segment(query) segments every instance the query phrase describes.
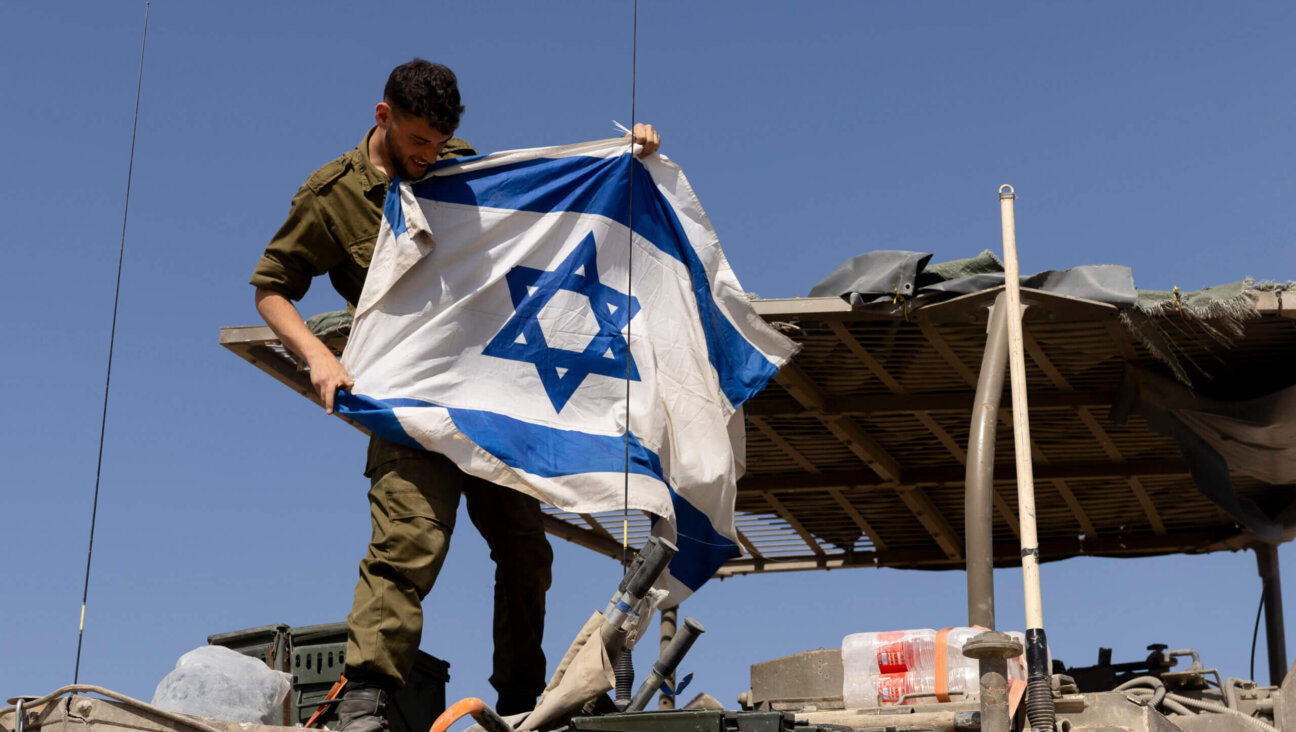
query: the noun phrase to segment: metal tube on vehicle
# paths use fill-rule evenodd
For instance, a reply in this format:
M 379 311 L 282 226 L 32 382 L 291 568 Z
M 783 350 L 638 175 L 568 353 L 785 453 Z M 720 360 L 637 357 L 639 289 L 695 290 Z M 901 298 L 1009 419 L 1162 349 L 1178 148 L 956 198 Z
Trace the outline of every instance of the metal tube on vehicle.
M 665 652 L 670 645 L 676 635 L 678 622 L 678 606 L 660 610 L 660 635 L 659 654 Z M 676 705 L 674 697 L 664 694 L 659 697 L 658 709 L 674 709 Z M 664 680 L 673 687 L 675 682 L 673 673 Z
M 1262 580 L 1269 679 L 1271 685 L 1281 685 L 1287 672 L 1287 662 L 1282 601 L 1282 594 L 1277 546 L 1269 543 L 1256 543 L 1252 547 L 1256 555 L 1259 574 Z
M 627 711 L 639 711 L 645 708 L 648 702 L 661 686 L 663 681 L 673 673 L 680 662 L 700 635 L 706 630 L 695 618 L 686 616 L 672 641 L 654 664 L 651 672 L 640 687 L 627 707 Z
M 600 632 L 600 637 L 614 666 L 620 663 L 619 669 L 623 677 L 628 673 L 629 681 L 624 683 L 630 687 L 633 683 L 633 670 L 632 661 L 620 662 L 621 656 L 628 650 L 625 646 L 627 637 L 626 622 L 635 616 L 635 607 L 646 595 L 648 591 L 667 566 L 678 548 L 668 540 L 655 536 L 649 538 L 625 572 L 615 593 L 602 613 L 605 622 Z
M 646 595 L 648 590 L 664 570 L 677 550 L 676 546 L 663 538 L 654 536 L 649 538 L 643 547 L 639 551 L 620 582 L 617 591 L 603 612 L 604 616 L 613 627 L 620 628 L 633 611 L 634 605 Z
M 1014 190 L 1009 184 L 999 189 L 1004 252 L 1009 367 L 1012 396 L 1022 563 L 1025 603 L 1027 671 L 1028 675 L 1027 712 L 1032 728 L 1040 732 L 1053 732 L 1055 713 L 1051 691 L 1051 671 L 1048 667 L 1046 635 L 1043 626 L 1035 500 L 1030 445 L 1029 421 L 1021 311 L 1020 278 L 1015 235 Z
M 993 478 L 995 455 L 995 441 L 1007 359 L 1006 294 L 1002 292 L 995 300 L 987 325 L 987 339 L 976 390 L 968 442 L 965 487 L 965 519 L 967 583 L 968 625 L 995 629 L 993 561 Z
M 980 732 L 1009 732 L 1011 725 L 1009 710 L 1009 684 L 1007 666 L 1008 659 L 1021 655 L 1022 648 L 1016 640 L 1004 633 L 988 630 L 968 640 L 964 646 L 963 653 L 966 657 L 978 660 L 979 667 L 980 707 Z

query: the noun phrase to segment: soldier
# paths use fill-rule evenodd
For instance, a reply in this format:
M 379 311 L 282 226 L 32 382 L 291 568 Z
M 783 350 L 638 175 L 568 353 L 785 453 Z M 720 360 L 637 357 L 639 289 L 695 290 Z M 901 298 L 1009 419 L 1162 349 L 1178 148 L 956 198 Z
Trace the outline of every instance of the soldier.
M 544 533 L 540 505 L 534 498 L 462 473 L 447 457 L 372 437 L 364 473 L 371 481 L 369 497 L 373 536 L 360 566 L 353 607 L 349 615 L 344 688 L 339 713 L 343 732 L 376 732 L 386 729 L 385 709 L 391 694 L 404 683 L 414 664 L 423 625 L 421 601 L 432 588 L 444 560 L 461 493 L 466 496 L 469 516 L 486 541 L 495 564 L 493 685 L 499 694 L 496 710 L 506 715 L 530 710 L 545 685 L 545 660 L 542 649 L 546 593 L 551 581 L 552 553 Z M 476 154 L 468 143 L 454 136 L 463 110 L 455 76 L 449 68 L 417 58 L 392 70 L 375 113 L 375 124 L 356 148 L 316 170 L 294 196 L 288 217 L 267 247 L 252 277 L 258 311 L 280 340 L 309 364 L 312 384 L 330 415 L 336 390 L 353 386 L 353 380 L 330 350 L 308 329 L 292 302 L 305 295 L 313 277 L 327 274 L 335 289 L 354 308 L 359 298 L 378 233 L 386 190 L 394 177 L 416 181 L 439 159 Z M 660 138 L 650 125 L 635 125 L 634 136 L 646 156 L 658 149 Z

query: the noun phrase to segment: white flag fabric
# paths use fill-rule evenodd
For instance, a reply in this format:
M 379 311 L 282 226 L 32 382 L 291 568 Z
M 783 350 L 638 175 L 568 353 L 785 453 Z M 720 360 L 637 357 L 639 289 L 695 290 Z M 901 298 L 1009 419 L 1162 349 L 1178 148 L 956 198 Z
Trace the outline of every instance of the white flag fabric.
M 738 554 L 733 504 L 746 450 L 741 405 L 761 390 L 798 347 L 755 315 L 720 249 L 717 237 L 680 169 L 661 155 L 638 161 L 623 138 L 575 145 L 514 151 L 440 162 L 419 182 L 394 181 L 387 193 L 383 222 L 342 363 L 356 380 L 352 394 L 339 394 L 337 410 L 387 439 L 445 454 L 467 473 L 529 494 L 565 511 L 585 513 L 623 508 L 628 445 L 628 506 L 658 516 L 653 530 L 680 546 L 666 580 L 674 601 L 697 589 L 723 563 Z

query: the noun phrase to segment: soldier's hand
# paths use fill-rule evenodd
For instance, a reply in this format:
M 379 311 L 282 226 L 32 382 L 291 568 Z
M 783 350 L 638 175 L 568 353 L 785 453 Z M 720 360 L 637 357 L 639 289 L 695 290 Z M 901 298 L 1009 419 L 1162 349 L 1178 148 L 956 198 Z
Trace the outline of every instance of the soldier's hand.
M 638 157 L 645 158 L 654 153 L 659 149 L 661 142 L 661 137 L 650 124 L 638 123 L 634 125 L 633 134 L 633 141 L 642 145 L 642 151 Z
M 334 414 L 334 400 L 336 392 L 339 388 L 351 389 L 354 385 L 354 380 L 331 352 L 317 356 L 309 361 L 311 381 L 317 394 L 324 405 L 327 414 Z

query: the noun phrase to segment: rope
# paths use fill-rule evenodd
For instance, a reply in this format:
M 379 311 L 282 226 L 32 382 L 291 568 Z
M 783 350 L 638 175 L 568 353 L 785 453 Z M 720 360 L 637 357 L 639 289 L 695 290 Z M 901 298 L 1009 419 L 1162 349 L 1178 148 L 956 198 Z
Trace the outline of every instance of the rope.
M 42 697 L 23 703 L 24 709 L 29 709 L 71 693 L 93 693 L 119 702 L 202 732 L 227 732 L 227 730 L 203 722 L 190 716 L 170 711 L 99 686 L 74 684 L 62 687 Z M 0 715 L 16 709 L 11 706 L 0 710 Z
M 622 552 L 623 576 L 629 567 L 628 513 L 630 462 L 630 429 L 631 351 L 631 322 L 633 315 L 632 301 L 633 279 L 633 229 L 634 207 L 634 129 L 636 122 L 636 73 L 637 51 L 637 12 L 638 0 L 633 0 L 632 43 L 630 146 L 631 158 L 628 167 L 629 208 L 627 260 L 627 299 L 625 401 L 624 470 L 623 503 Z
M 124 254 L 130 195 L 142 83 L 149 11 L 149 3 L 146 1 L 146 9 L 133 122 L 120 247 L 111 324 L 106 376 L 93 501 L 89 535 L 89 542 L 78 633 L 77 651 L 74 669 L 74 686 L 78 680 L 84 632 L 84 625 L 93 552 L 94 535 L 97 518 L 97 506 L 99 498 L 111 374 Z

